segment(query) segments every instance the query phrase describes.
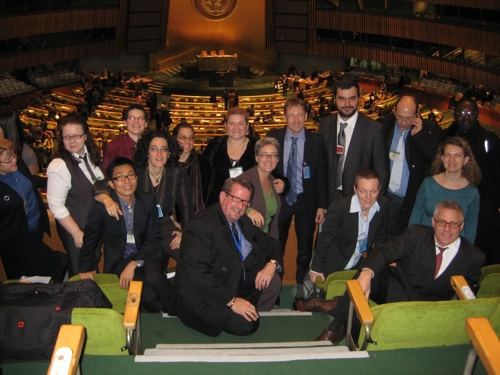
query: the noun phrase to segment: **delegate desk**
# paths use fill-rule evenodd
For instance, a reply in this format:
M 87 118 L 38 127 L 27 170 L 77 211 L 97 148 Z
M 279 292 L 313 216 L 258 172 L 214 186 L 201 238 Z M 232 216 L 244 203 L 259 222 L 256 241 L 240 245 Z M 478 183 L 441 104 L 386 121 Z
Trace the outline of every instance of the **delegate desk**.
M 199 72 L 207 71 L 208 72 L 233 72 L 237 71 L 238 61 L 238 57 L 236 53 L 232 55 L 223 55 L 207 56 L 197 55 L 198 69 Z

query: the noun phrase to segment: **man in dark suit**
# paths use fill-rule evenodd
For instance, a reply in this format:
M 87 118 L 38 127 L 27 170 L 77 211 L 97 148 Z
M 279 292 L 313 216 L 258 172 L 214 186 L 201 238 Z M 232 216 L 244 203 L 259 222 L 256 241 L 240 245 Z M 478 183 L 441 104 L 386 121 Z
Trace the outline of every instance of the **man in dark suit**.
M 464 218 L 463 209 L 454 201 L 444 201 L 437 204 L 432 219 L 432 227 L 413 225 L 403 234 L 374 249 L 362 263 L 357 278 L 366 296 L 379 304 L 404 301 L 435 301 L 452 299 L 454 292 L 449 282 L 452 275 L 462 275 L 472 288 L 476 287 L 485 257 L 483 252 L 459 235 L 464 226 Z M 346 292 L 338 303 L 334 312 L 335 319 L 330 325 L 317 339 L 338 342 L 345 336 L 345 327 L 348 317 L 349 297 Z
M 271 310 L 280 292 L 281 280 L 277 272 L 282 268 L 282 249 L 277 241 L 257 228 L 245 213 L 246 208 L 250 206 L 254 188 L 249 181 L 241 177 L 227 179 L 219 195 L 219 202 L 204 210 L 187 225 L 183 234 L 180 252 L 181 256 L 176 271 L 174 282 L 175 293 L 172 313 L 178 316 L 184 324 L 209 336 L 218 336 L 222 330 L 237 335 L 246 335 L 254 333 L 259 325 L 259 311 L 267 311 Z
M 323 223 L 328 198 L 325 179 L 326 173 L 324 142 L 322 137 L 305 129 L 305 121 L 307 120 L 306 103 L 300 99 L 294 98 L 287 101 L 284 108 L 285 119 L 287 123 L 287 128 L 270 131 L 266 136 L 276 138 L 281 145 L 279 161 L 275 170 L 289 179 L 290 188 L 287 194 L 281 196 L 281 209 L 278 221 L 280 241 L 284 249 L 285 248 L 288 236 L 289 229 L 293 216 L 294 219 L 298 250 L 296 279 L 297 285 L 297 299 L 303 298 L 301 285 L 307 273 L 312 255 L 313 239 L 316 224 Z
M 390 167 L 389 185 L 387 195 L 389 202 L 388 239 L 390 239 L 403 233 L 407 227 L 408 223 L 415 201 L 418 190 L 424 178 L 428 176 L 430 164 L 436 155 L 438 142 L 441 135 L 441 129 L 434 121 L 421 119 L 418 113 L 418 104 L 415 98 L 411 96 L 401 96 L 396 103 L 393 113 L 386 117 L 378 120 L 382 123 L 382 134 L 386 144 L 386 155 L 389 159 Z
M 328 164 L 328 175 L 327 179 L 328 187 L 329 203 L 339 200 L 343 197 L 352 195 L 355 177 L 357 172 L 363 169 L 370 169 L 375 171 L 379 177 L 382 195 L 386 193 L 389 180 L 389 170 L 385 143 L 381 133 L 381 128 L 380 124 L 358 112 L 359 98 L 359 86 L 356 81 L 348 78 L 343 78 L 334 83 L 334 98 L 339 114 L 333 114 L 320 119 L 319 132 L 324 138 L 326 152 Z
M 133 162 L 126 158 L 118 157 L 111 162 L 106 173 L 109 185 L 112 189 L 111 198 L 120 205 L 123 215 L 117 220 L 107 212 L 104 204 L 94 201 L 89 211 L 87 223 L 84 232 L 83 245 L 80 251 L 79 262 L 79 274 L 82 279 L 92 278 L 95 273 L 94 256 L 98 244 L 102 240 L 104 247 L 104 272 L 117 274 L 120 278 L 120 288 L 128 289 L 131 280 L 144 280 L 142 307 L 149 312 L 160 311 L 161 306 L 166 304 L 166 299 L 169 293 L 169 285 L 163 271 L 165 267 L 162 254 L 162 241 L 159 229 L 158 212 L 153 195 L 136 191 L 137 183 L 137 175 Z

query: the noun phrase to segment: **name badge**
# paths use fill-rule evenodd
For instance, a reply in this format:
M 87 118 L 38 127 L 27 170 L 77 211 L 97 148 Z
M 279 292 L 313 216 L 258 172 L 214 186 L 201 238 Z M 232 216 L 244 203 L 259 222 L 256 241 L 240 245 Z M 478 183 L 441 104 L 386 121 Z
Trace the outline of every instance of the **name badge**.
M 127 233 L 127 243 L 135 244 L 135 238 L 133 233 Z
M 390 151 L 389 156 L 390 160 L 395 161 L 399 159 L 399 157 L 400 153 L 396 151 Z
M 310 167 L 306 165 L 303 168 L 303 178 L 305 179 L 309 179 L 311 176 L 310 171 Z
M 337 146 L 337 154 L 339 155 L 343 155 L 344 153 L 344 146 L 338 145 Z
M 359 248 L 360 252 L 364 252 L 367 251 L 367 238 L 362 239 L 358 240 L 359 246 Z
M 229 174 L 231 178 L 233 178 L 237 177 L 241 174 L 243 173 L 243 169 L 240 165 L 240 167 L 230 168 L 229 170 Z
M 163 213 L 160 205 L 157 205 L 158 213 L 158 217 L 161 218 L 163 217 Z

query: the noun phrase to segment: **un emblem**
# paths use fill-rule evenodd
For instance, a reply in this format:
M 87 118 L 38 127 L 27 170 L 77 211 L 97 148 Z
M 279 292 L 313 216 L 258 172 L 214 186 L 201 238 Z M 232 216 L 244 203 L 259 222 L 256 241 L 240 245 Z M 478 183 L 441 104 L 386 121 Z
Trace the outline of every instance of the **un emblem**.
M 219 20 L 228 17 L 235 9 L 237 4 L 237 0 L 193 0 L 194 5 L 197 10 L 205 17 L 209 19 L 215 20 Z

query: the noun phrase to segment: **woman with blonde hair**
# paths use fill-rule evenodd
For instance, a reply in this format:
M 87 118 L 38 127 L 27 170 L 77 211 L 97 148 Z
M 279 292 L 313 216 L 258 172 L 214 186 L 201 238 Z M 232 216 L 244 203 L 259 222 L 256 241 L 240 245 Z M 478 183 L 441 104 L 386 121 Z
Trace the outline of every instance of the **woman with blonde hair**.
M 479 207 L 479 194 L 476 187 L 481 178 L 480 170 L 468 142 L 459 137 L 450 137 L 439 146 L 437 154 L 431 165 L 431 176 L 425 179 L 419 189 L 414 207 L 408 225 L 419 224 L 430 226 L 434 209 L 437 203 L 447 200 L 452 200 L 459 204 L 464 211 L 465 226 L 461 235 L 473 243 L 476 235 Z

